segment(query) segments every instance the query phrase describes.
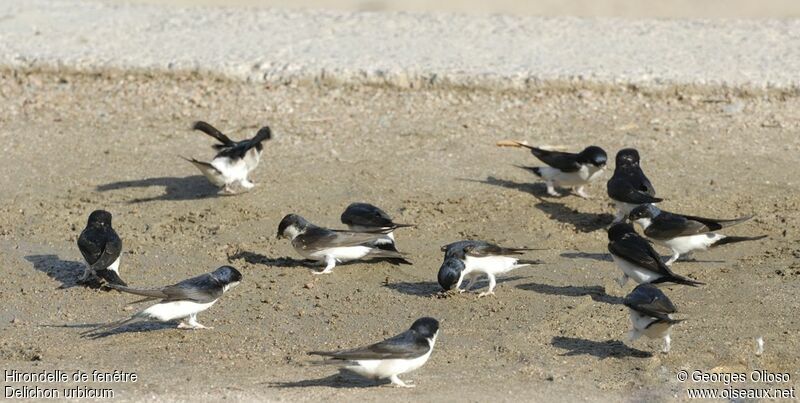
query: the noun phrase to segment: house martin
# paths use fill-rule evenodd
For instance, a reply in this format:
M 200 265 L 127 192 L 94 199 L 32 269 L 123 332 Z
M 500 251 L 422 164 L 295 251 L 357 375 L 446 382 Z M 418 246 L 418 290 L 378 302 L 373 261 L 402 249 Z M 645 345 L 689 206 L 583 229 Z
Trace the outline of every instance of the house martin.
M 127 285 L 119 276 L 120 257 L 122 249 L 122 241 L 112 226 L 112 214 L 104 210 L 95 210 L 89 215 L 88 222 L 77 240 L 78 247 L 87 264 L 83 274 L 79 280 L 82 284 L 95 275 L 110 284 L 115 284 L 123 286 Z
M 545 181 L 547 188 L 547 193 L 552 196 L 561 196 L 554 188 L 557 186 L 574 188 L 576 195 L 585 198 L 591 198 L 583 189 L 586 185 L 600 177 L 606 166 L 607 160 L 607 154 L 602 148 L 595 146 L 590 146 L 578 153 L 573 153 L 549 150 L 533 146 L 520 142 L 514 142 L 517 146 L 529 149 L 533 155 L 549 166 L 542 167 L 529 167 L 521 166 L 521 168 L 528 170 Z
M 619 151 L 616 156 L 616 164 L 614 173 L 612 177 L 607 183 L 607 190 L 609 198 L 614 202 L 617 209 L 617 213 L 613 223 L 624 221 L 632 209 L 641 204 L 661 202 L 663 199 L 655 197 L 656 192 L 653 186 L 643 172 L 640 166 L 640 159 L 638 151 L 632 148 L 628 148 Z
M 628 337 L 633 341 L 644 335 L 650 338 L 663 338 L 664 342 L 662 352 L 666 353 L 670 351 L 671 343 L 670 330 L 673 325 L 682 321 L 674 319 L 670 316 L 677 311 L 675 306 L 661 290 L 651 284 L 643 283 L 634 288 L 632 292 L 625 297 L 623 302 L 629 309 L 632 328 Z

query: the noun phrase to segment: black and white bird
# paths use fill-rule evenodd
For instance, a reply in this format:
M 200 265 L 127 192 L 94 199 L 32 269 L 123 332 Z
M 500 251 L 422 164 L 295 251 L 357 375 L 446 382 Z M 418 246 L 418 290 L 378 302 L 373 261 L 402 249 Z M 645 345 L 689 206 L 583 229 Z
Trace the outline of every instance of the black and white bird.
M 277 238 L 285 237 L 291 239 L 291 243 L 295 250 L 306 259 L 317 261 L 326 264 L 324 270 L 312 273 L 317 274 L 325 274 L 330 273 L 337 263 L 363 259 L 386 258 L 405 259 L 403 254 L 394 250 L 382 249 L 374 245 L 375 241 L 385 236 L 385 233 L 370 233 L 341 230 L 333 230 L 317 226 L 309 222 L 299 215 L 289 214 L 284 217 L 278 226 Z
M 209 181 L 216 186 L 222 188 L 221 192 L 225 194 L 236 194 L 240 187 L 247 191 L 255 186 L 254 182 L 249 179 L 249 174 L 258 166 L 263 149 L 262 141 L 271 139 L 272 133 L 268 126 L 262 127 L 253 138 L 236 142 L 232 140 L 211 125 L 201 120 L 193 124 L 192 128 L 203 132 L 216 139 L 220 143 L 213 146 L 217 153 L 211 162 L 206 162 L 182 157 L 196 166 Z
M 655 251 L 647 240 L 636 233 L 632 225 L 627 223 L 618 223 L 611 226 L 608 231 L 608 249 L 614 261 L 623 272 L 623 276 L 617 280 L 620 287 L 624 286 L 629 278 L 638 283 L 658 283 L 669 282 L 693 286 L 703 285 L 703 283 L 675 274 L 663 263 L 659 254 Z
M 672 256 L 665 264 L 670 265 L 674 262 L 683 254 L 687 254 L 700 250 L 705 250 L 726 244 L 763 239 L 768 235 L 750 237 L 736 236 L 728 236 L 716 233 L 715 231 L 747 221 L 754 216 L 749 216 L 732 219 L 715 219 L 684 215 L 664 211 L 651 204 L 645 204 L 633 209 L 629 215 L 629 219 L 642 227 L 645 235 L 656 243 L 672 249 Z
M 390 216 L 381 209 L 371 204 L 356 202 L 349 205 L 342 214 L 340 218 L 342 223 L 348 226 L 351 231 L 356 232 L 379 233 L 385 233 L 382 237 L 377 239 L 374 243 L 377 248 L 393 251 L 398 251 L 395 244 L 394 229 L 414 226 L 410 224 L 401 224 L 393 222 Z
M 104 210 L 95 210 L 89 216 L 87 225 L 80 235 L 77 241 L 79 249 L 87 264 L 83 274 L 78 281 L 82 283 L 87 281 L 92 277 L 96 276 L 110 284 L 127 285 L 119 276 L 120 257 L 122 250 L 122 241 L 112 226 L 112 214 Z
M 212 272 L 185 280 L 173 285 L 154 289 L 141 289 L 111 284 L 110 287 L 120 291 L 146 297 L 132 303 L 137 303 L 160 300 L 158 303 L 138 312 L 129 318 L 97 327 L 83 333 L 97 335 L 111 332 L 115 329 L 135 323 L 149 321 L 167 322 L 182 319 L 177 328 L 186 329 L 212 329 L 197 322 L 197 314 L 206 310 L 216 303 L 222 295 L 240 283 L 242 276 L 238 270 L 230 266 L 221 266 Z
M 579 153 L 572 153 L 548 150 L 519 142 L 515 142 L 521 147 L 529 149 L 533 155 L 549 166 L 542 167 L 520 167 L 530 171 L 545 181 L 547 188 L 547 193 L 552 196 L 561 196 L 555 189 L 556 186 L 573 188 L 578 196 L 585 198 L 591 198 L 583 189 L 586 185 L 600 177 L 606 166 L 607 160 L 607 154 L 602 148 L 595 146 L 589 146 Z
M 620 222 L 625 220 L 628 216 L 631 210 L 639 205 L 647 203 L 657 203 L 662 201 L 663 199 L 655 197 L 656 192 L 653 186 L 643 172 L 640 166 L 640 159 L 638 151 L 632 148 L 628 148 L 619 151 L 616 156 L 616 164 L 614 173 L 612 177 L 607 183 L 607 192 L 609 197 L 614 203 L 617 209 L 617 213 L 614 222 Z
M 412 387 L 416 385 L 409 385 L 398 378 L 399 375 L 413 371 L 423 366 L 428 360 L 433 350 L 439 330 L 439 323 L 435 318 L 423 317 L 415 321 L 409 330 L 378 343 L 356 349 L 330 352 L 314 351 L 307 353 L 311 355 L 318 355 L 332 358 L 331 362 L 343 364 L 344 368 L 371 379 L 389 379 L 393 385 L 400 387 Z
M 488 290 L 480 293 L 479 297 L 494 295 L 494 289 L 496 285 L 496 276 L 518 268 L 526 267 L 535 264 L 542 264 L 537 260 L 525 260 L 513 257 L 535 249 L 527 248 L 510 248 L 498 246 L 484 241 L 467 240 L 452 243 L 441 247 L 441 250 L 445 252 L 445 258 L 439 270 L 437 278 L 440 285 L 445 291 L 455 289 L 461 292 L 470 290 L 479 277 L 484 274 L 488 277 L 489 283 Z M 459 289 L 465 277 L 469 280 L 464 290 Z
M 662 351 L 666 353 L 670 351 L 671 343 L 670 330 L 673 325 L 682 321 L 671 318 L 671 314 L 676 313 L 677 309 L 667 296 L 659 289 L 651 284 L 644 283 L 639 285 L 629 294 L 625 298 L 623 302 L 629 309 L 632 328 L 628 337 L 633 341 L 644 335 L 650 338 L 663 338 L 664 344 Z

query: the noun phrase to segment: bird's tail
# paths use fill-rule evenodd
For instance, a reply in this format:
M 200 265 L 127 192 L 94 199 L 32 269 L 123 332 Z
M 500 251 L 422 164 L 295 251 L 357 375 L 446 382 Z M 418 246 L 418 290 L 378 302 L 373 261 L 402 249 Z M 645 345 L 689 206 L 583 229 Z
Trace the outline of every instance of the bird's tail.
M 255 145 L 260 143 L 266 140 L 270 140 L 272 138 L 272 134 L 271 130 L 269 126 L 265 126 L 260 129 L 257 133 L 250 141 L 250 145 Z
M 766 235 L 759 236 L 752 237 L 730 236 L 726 236 L 710 245 L 711 248 L 723 245 L 728 244 L 746 241 L 750 241 L 762 239 L 768 236 Z
M 217 129 L 208 123 L 203 121 L 198 121 L 193 123 L 192 128 L 194 130 L 198 130 L 214 138 L 218 141 L 225 146 L 229 146 L 233 143 L 230 139 Z
M 671 273 L 673 275 L 662 277 L 652 283 L 672 282 L 678 284 L 686 285 L 696 287 L 701 285 L 705 285 L 705 283 L 697 281 L 687 277 L 681 276 L 677 274 Z
M 542 261 L 537 259 L 530 260 L 532 259 L 518 259 L 517 262 L 517 266 L 520 267 L 543 264 L 546 263 Z
M 92 337 L 96 336 L 110 333 L 119 328 L 132 324 L 144 321 L 147 319 L 136 314 L 129 318 L 124 319 L 117 321 L 112 322 L 98 326 L 80 333 L 81 337 Z
M 515 165 L 516 167 L 527 170 L 531 172 L 538 177 L 542 177 L 541 168 L 542 167 L 531 167 L 527 166 Z
M 399 264 L 406 264 L 410 265 L 413 263 L 406 259 L 404 254 L 395 250 L 388 250 L 382 249 L 375 247 L 377 248 L 373 248 L 367 256 L 369 258 L 386 258 L 394 260 Z
M 127 282 L 123 281 L 117 272 L 113 270 L 107 269 L 98 272 L 98 275 L 110 284 L 122 286 L 127 288 Z

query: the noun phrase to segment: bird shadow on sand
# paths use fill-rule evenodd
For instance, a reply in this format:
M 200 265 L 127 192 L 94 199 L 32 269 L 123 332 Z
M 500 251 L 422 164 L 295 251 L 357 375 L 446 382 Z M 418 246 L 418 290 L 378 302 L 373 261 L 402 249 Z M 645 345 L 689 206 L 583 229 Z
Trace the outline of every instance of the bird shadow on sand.
M 98 289 L 101 288 L 101 283 L 95 279 L 82 284 L 78 281 L 83 274 L 85 266 L 82 262 L 61 260 L 57 255 L 51 254 L 45 254 L 43 255 L 31 255 L 25 256 L 26 261 L 32 263 L 35 270 L 45 273 L 49 277 L 61 283 L 58 289 L 64 289 L 74 287 L 82 287 Z
M 560 222 L 572 225 L 577 230 L 584 233 L 593 232 L 607 227 L 613 222 L 614 216 L 606 213 L 599 214 L 589 213 L 584 213 L 569 207 L 564 204 L 546 200 L 540 198 L 540 202 L 533 206 L 546 214 L 549 218 Z
M 541 294 L 552 295 L 558 295 L 572 297 L 577 297 L 590 296 L 593 301 L 606 303 L 614 305 L 618 305 L 623 303 L 623 298 L 609 295 L 606 293 L 604 287 L 598 286 L 590 286 L 586 287 L 580 286 L 557 286 L 534 283 L 523 284 L 517 285 L 516 288 L 524 290 L 533 291 Z
M 127 203 L 138 203 L 154 201 L 170 201 L 193 200 L 220 197 L 219 189 L 213 185 L 202 175 L 195 175 L 186 177 L 159 177 L 136 180 L 115 182 L 97 186 L 96 190 L 101 192 L 135 188 L 164 187 L 165 193 L 159 196 L 144 198 L 134 198 Z
M 348 388 L 361 388 L 374 387 L 389 384 L 389 381 L 371 380 L 361 377 L 349 370 L 341 368 L 338 373 L 321 378 L 290 382 L 269 382 L 270 387 L 279 388 L 292 388 L 315 387 Z
M 169 329 L 176 329 L 177 324 L 170 322 L 142 322 L 138 323 L 133 323 L 114 329 L 108 331 L 92 332 L 91 329 L 81 333 L 81 337 L 93 340 L 126 333 L 140 333 L 158 331 Z
M 306 267 L 311 268 L 318 267 L 321 271 L 321 267 L 315 264 L 316 262 L 308 260 L 297 260 L 292 258 L 286 257 L 271 258 L 267 256 L 256 253 L 245 251 L 239 251 L 228 256 L 229 263 L 235 260 L 243 259 L 250 264 L 258 264 L 273 267 Z
M 440 295 L 444 296 L 450 294 L 443 291 L 437 281 L 422 281 L 420 282 L 399 282 L 384 284 L 385 287 L 404 294 L 422 297 L 428 297 L 436 295 Z M 488 279 L 484 278 L 475 283 L 469 292 L 462 293 L 462 295 L 468 295 L 488 286 Z M 499 285 L 505 282 L 527 278 L 521 276 L 497 277 L 497 284 Z M 466 286 L 466 280 L 462 284 L 462 288 Z
M 543 182 L 523 183 L 501 179 L 489 175 L 485 180 L 481 180 L 465 178 L 458 178 L 458 180 L 485 184 L 495 186 L 516 190 L 533 195 L 538 198 L 555 198 L 559 199 L 569 196 L 570 194 L 562 190 L 561 196 L 552 196 L 548 194 L 546 186 Z
M 562 257 L 572 259 L 585 259 L 598 261 L 613 262 L 613 258 L 611 257 L 609 253 L 600 253 L 578 252 L 564 252 L 559 255 Z
M 610 358 L 624 358 L 628 357 L 641 358 L 645 358 L 652 357 L 652 353 L 629 347 L 620 341 L 616 340 L 596 341 L 578 338 L 557 336 L 552 339 L 551 344 L 558 349 L 568 350 L 560 356 L 590 355 L 601 359 Z

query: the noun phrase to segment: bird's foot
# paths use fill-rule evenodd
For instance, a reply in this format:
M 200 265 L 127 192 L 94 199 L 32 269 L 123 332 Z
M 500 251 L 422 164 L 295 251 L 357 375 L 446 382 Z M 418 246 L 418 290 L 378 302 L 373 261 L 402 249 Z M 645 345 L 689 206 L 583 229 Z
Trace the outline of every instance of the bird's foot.
M 547 192 L 548 195 L 555 197 L 559 197 L 562 195 L 553 189 L 548 189 Z
M 321 271 L 312 271 L 312 274 L 317 275 L 328 274 L 332 273 L 332 270 L 330 269 L 325 269 Z
M 210 330 L 214 327 L 206 326 L 196 322 L 194 323 L 188 323 L 181 322 L 178 326 L 179 329 L 189 329 L 194 330 L 203 329 Z
M 584 189 L 583 187 L 579 187 L 575 190 L 575 194 L 580 197 L 586 199 L 592 199 L 592 196 L 587 193 Z
M 478 298 L 482 298 L 488 296 L 493 296 L 496 294 L 492 291 L 485 291 L 487 292 L 482 292 L 478 294 Z
M 241 186 L 246 189 L 251 189 L 255 187 L 255 183 L 249 180 L 245 180 L 240 182 Z
M 225 195 L 234 195 L 237 193 L 236 192 L 233 188 L 228 185 L 225 185 L 219 192 L 220 194 Z
M 408 381 L 408 383 L 406 383 L 401 380 L 395 375 L 390 378 L 391 382 L 391 383 L 394 387 L 411 388 L 417 386 L 412 384 L 411 385 L 412 381 Z

